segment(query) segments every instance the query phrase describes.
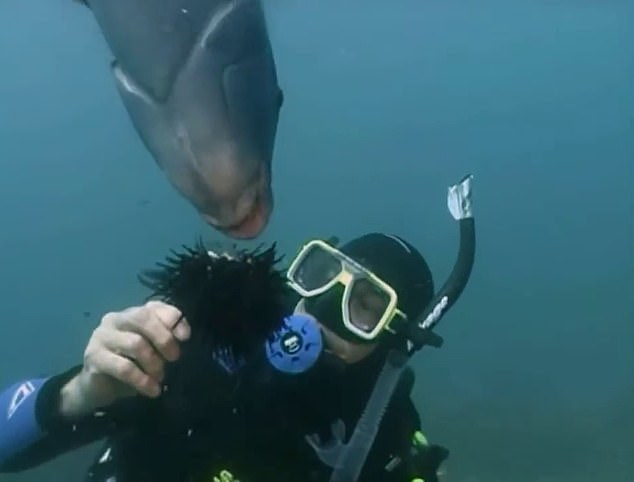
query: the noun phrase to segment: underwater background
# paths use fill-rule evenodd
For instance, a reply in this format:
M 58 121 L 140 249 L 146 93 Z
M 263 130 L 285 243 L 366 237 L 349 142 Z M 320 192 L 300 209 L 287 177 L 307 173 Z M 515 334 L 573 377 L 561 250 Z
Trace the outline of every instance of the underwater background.
M 439 287 L 447 277 L 457 254 L 458 230 L 446 207 L 447 187 L 472 172 L 478 245 L 473 276 L 463 296 L 437 330 L 446 340 L 442 350 L 423 350 L 414 360 L 417 376 L 415 396 L 428 437 L 451 448 L 445 482 L 634 481 L 634 3 L 630 0 L 422 0 L 270 0 L 266 3 L 279 75 L 285 95 L 274 160 L 275 213 L 267 231 L 255 243 L 277 241 L 281 251 L 292 255 L 301 242 L 315 236 L 337 235 L 344 240 L 375 229 L 406 237 L 425 254 Z M 0 304 L 0 387 L 22 378 L 54 373 L 81 362 L 84 346 L 103 313 L 140 303 L 148 293 L 137 283 L 136 274 L 162 258 L 168 250 L 198 239 L 222 240 L 169 185 L 132 129 L 109 72 L 109 53 L 89 12 L 68 0 L 4 0 L 0 6 Z M 94 445 L 19 476 L 0 476 L 2 482 L 80 480 L 94 454 Z

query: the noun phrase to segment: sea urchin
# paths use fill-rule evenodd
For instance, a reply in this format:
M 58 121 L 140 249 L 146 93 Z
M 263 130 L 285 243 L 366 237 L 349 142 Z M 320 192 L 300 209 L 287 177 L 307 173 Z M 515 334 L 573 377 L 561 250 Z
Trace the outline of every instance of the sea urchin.
M 159 269 L 144 272 L 138 279 L 152 291 L 151 297 L 158 298 L 179 308 L 192 328 L 192 337 L 213 351 L 229 352 L 236 359 L 247 357 L 256 347 L 260 347 L 281 325 L 289 310 L 287 302 L 288 290 L 283 272 L 275 267 L 281 259 L 276 257 L 275 244 L 265 249 L 245 250 L 233 248 L 230 253 L 219 255 L 209 252 L 200 240 L 194 247 L 183 246 L 182 252 L 172 251 L 165 261 L 157 264 Z

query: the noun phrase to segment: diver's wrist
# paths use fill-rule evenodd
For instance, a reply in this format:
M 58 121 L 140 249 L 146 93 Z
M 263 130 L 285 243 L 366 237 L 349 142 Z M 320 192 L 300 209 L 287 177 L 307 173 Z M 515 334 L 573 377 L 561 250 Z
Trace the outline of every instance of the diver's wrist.
M 57 411 L 60 417 L 65 420 L 72 420 L 82 416 L 91 411 L 86 406 L 84 399 L 83 401 L 82 393 L 79 382 L 79 374 L 78 374 L 65 384 L 61 389 L 59 394 Z

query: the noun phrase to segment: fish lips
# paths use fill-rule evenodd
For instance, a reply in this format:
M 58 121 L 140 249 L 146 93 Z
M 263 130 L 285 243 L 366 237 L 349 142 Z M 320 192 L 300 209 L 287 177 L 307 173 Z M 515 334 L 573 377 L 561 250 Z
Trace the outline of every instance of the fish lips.
M 262 233 L 268 224 L 273 210 L 274 201 L 270 186 L 259 189 L 249 209 L 246 214 L 234 222 L 224 222 L 215 218 L 211 215 L 207 214 L 202 210 L 200 210 L 202 218 L 209 224 L 227 236 L 236 239 L 246 240 L 255 238 Z

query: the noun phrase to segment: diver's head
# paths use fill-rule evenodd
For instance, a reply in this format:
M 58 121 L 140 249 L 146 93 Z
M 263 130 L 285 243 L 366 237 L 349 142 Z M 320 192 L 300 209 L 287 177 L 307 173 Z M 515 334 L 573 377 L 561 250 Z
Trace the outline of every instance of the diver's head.
M 350 241 L 338 250 L 320 241 L 313 241 L 304 246 L 287 273 L 291 286 L 304 298 L 299 307 L 316 318 L 322 327 L 329 349 L 348 362 L 357 362 L 373 351 L 377 344 L 395 332 L 390 328 L 395 319 L 415 321 L 433 297 L 434 293 L 432 274 L 424 258 L 410 243 L 396 236 L 377 233 L 370 233 Z

